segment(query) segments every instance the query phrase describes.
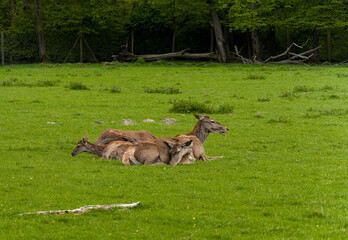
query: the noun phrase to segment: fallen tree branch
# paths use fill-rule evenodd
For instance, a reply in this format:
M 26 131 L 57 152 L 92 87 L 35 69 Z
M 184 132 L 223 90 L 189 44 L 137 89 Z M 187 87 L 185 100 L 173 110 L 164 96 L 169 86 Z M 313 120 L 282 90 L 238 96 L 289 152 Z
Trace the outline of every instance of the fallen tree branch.
M 311 49 L 301 53 L 296 53 L 290 52 L 293 46 L 294 46 L 301 49 L 308 43 L 309 39 L 307 39 L 307 40 L 304 44 L 300 45 L 299 45 L 294 42 L 290 44 L 284 52 L 280 54 L 275 56 L 271 56 L 265 60 L 261 62 L 257 61 L 255 55 L 252 59 L 248 59 L 242 56 L 238 50 L 237 46 L 235 46 L 235 50 L 234 54 L 245 64 L 253 64 L 266 63 L 275 60 L 284 56 L 288 54 L 292 56 L 292 57 L 278 61 L 278 63 L 298 63 L 303 64 L 305 60 L 306 61 L 314 56 L 314 51 L 318 50 L 321 46 Z M 307 54 L 311 54 L 307 56 L 306 57 Z
M 288 59 L 292 60 L 297 58 L 297 57 L 305 55 L 313 52 L 317 50 L 322 46 L 320 44 L 319 46 L 313 49 L 311 49 L 309 50 L 296 55 Z
M 136 207 L 141 203 L 139 202 L 133 202 L 135 203 L 125 204 L 121 204 L 101 205 L 89 205 L 81 207 L 76 209 L 70 210 L 66 210 L 46 211 L 39 211 L 31 213 L 23 213 L 19 214 L 20 216 L 27 215 L 31 215 L 35 214 L 44 215 L 50 214 L 57 215 L 73 213 L 73 214 L 78 215 L 82 214 L 93 209 L 97 209 L 110 210 L 110 209 L 118 207 L 119 208 L 132 208 Z
M 114 60 L 116 60 L 120 62 L 125 62 L 134 61 L 140 59 L 144 59 L 145 62 L 161 60 L 176 59 L 183 59 L 202 60 L 217 60 L 217 56 L 214 52 L 208 53 L 189 53 L 187 52 L 191 49 L 185 49 L 177 52 L 161 54 L 136 55 L 131 53 L 126 49 L 125 49 L 118 55 L 113 55 Z
M 334 67 L 339 66 L 343 64 L 348 62 L 348 59 L 344 61 L 336 64 L 331 66 L 336 66 Z

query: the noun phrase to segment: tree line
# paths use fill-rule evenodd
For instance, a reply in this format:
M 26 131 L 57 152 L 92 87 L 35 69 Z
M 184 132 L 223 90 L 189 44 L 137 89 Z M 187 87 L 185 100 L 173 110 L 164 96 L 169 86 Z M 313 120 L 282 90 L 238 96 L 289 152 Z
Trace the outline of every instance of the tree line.
M 0 24 L 4 59 L 5 63 L 57 62 L 77 62 L 112 61 L 112 55 L 121 52 L 121 45 L 127 45 L 129 51 L 136 54 L 167 53 L 189 48 L 194 53 L 215 52 L 219 53 L 220 61 L 229 61 L 235 49 L 239 49 L 239 53 L 247 58 L 264 59 L 282 52 L 293 42 L 299 44 L 308 43 L 303 49 L 319 48 L 312 59 L 316 62 L 322 61 L 337 62 L 348 59 L 348 0 L 188 0 L 59 0 L 0 0 Z M 222 48 L 227 54 L 226 60 L 222 59 Z

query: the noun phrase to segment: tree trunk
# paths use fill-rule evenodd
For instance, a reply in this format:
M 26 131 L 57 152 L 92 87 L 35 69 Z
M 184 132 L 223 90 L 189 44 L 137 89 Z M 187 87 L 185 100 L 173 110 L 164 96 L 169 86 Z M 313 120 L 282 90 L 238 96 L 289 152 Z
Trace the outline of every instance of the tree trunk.
M 210 52 L 213 52 L 214 50 L 214 32 L 213 28 L 210 28 Z
M 16 14 L 15 16 L 16 10 L 16 0 L 11 0 L 10 12 L 10 16 L 11 26 L 14 26 L 15 24 L 15 18 Z
M 4 38 L 3 31 L 1 31 L 1 63 L 3 67 L 5 65 L 5 61 L 4 48 Z
M 134 36 L 135 38 L 134 34 L 135 35 L 133 30 L 132 29 L 131 36 L 131 53 L 134 54 Z
M 327 59 L 330 63 L 332 60 L 332 52 L 331 37 L 331 29 L 328 29 L 327 32 L 327 43 L 328 57 Z
M 273 56 L 275 53 L 275 34 L 276 34 L 274 29 L 271 27 L 270 26 L 268 33 L 268 52 L 270 56 Z
M 288 46 L 290 46 L 290 31 L 287 29 L 286 33 L 287 45 Z M 287 52 L 287 57 L 289 57 L 289 55 Z
M 175 51 L 175 44 L 176 36 L 176 32 L 174 29 L 172 40 L 172 53 L 176 52 Z
M 211 8 L 211 12 L 213 25 L 215 36 L 217 47 L 219 55 L 220 61 L 224 63 L 227 62 L 227 52 L 226 50 L 224 37 L 222 31 L 221 26 L 216 10 L 213 8 Z
M 254 57 L 258 60 L 262 59 L 261 58 L 261 48 L 259 36 L 259 30 L 257 29 L 253 29 L 251 32 L 252 51 L 253 57 Z M 251 3 L 251 7 L 253 11 L 255 11 L 257 10 L 257 6 L 256 3 Z
M 48 61 L 48 59 L 46 55 L 46 50 L 44 36 L 42 21 L 42 15 L 41 0 L 34 0 L 35 10 L 36 19 L 37 25 L 38 36 L 39 50 L 39 61 L 45 63 L 49 62 Z
M 261 58 L 261 49 L 259 35 L 259 31 L 256 29 L 251 31 L 251 37 L 252 49 L 252 53 L 253 57 L 254 57 L 258 60 L 262 59 Z
M 247 43 L 248 57 L 249 58 L 251 58 L 252 54 L 252 52 L 251 39 L 250 32 L 247 32 L 246 35 Z
M 81 32 L 80 35 L 80 61 L 82 64 L 83 60 L 83 42 L 81 41 L 83 41 Z
M 313 33 L 313 37 L 312 46 L 313 49 L 318 47 L 319 45 L 319 32 L 316 28 Z M 314 53 L 314 54 L 313 58 L 312 58 L 315 63 L 319 63 L 319 60 L 318 51 L 317 49 Z

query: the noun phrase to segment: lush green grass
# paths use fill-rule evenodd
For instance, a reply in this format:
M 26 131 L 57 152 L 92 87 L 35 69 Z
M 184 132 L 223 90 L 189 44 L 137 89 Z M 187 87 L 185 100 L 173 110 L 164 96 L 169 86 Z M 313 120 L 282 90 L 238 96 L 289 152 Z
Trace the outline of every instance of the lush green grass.
M 348 145 L 348 67 L 277 66 L 264 65 L 222 65 L 210 63 L 160 63 L 88 65 L 83 64 L 6 66 L 0 68 L 0 107 L 0 239 L 348 239 L 348 171 L 347 167 Z M 147 129 L 158 137 L 171 136 L 192 130 L 197 120 L 192 115 L 170 112 L 174 101 L 186 100 L 213 106 L 233 106 L 233 113 L 215 114 L 210 115 L 231 130 L 226 136 L 211 134 L 204 146 L 208 156 L 224 156 L 224 158 L 185 166 L 123 166 L 118 160 L 105 160 L 86 153 L 75 157 L 70 155 L 76 144 L 87 132 L 93 141 L 106 128 L 133 130 Z M 19 213 L 46 210 L 72 209 L 86 205 L 97 204 L 130 203 L 140 200 L 143 206 L 130 210 L 92 211 L 83 215 L 44 216 L 40 215 L 18 216 Z M 163 89 L 180 89 L 180 94 L 147 93 L 143 87 Z M 179 124 L 167 126 L 160 122 L 165 117 L 175 118 Z M 121 126 L 122 119 L 130 118 L 139 124 L 131 126 Z M 142 123 L 147 118 L 155 119 L 156 123 Z M 118 93 L 110 91 L 115 85 Z M 92 124 L 100 120 L 105 124 Z

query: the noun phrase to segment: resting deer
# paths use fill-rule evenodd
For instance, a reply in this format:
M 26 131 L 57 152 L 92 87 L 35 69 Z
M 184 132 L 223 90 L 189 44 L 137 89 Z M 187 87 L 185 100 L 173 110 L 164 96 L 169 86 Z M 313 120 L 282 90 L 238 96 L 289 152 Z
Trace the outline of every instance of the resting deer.
M 192 163 L 188 158 L 188 156 L 192 151 L 191 139 L 185 139 L 179 140 L 174 138 L 156 139 L 149 141 L 142 141 L 138 142 L 133 139 L 125 137 L 121 138 L 129 141 L 114 141 L 105 146 L 93 144 L 88 141 L 88 135 L 86 134 L 84 138 L 78 142 L 71 156 L 75 156 L 83 152 L 87 152 L 108 159 L 122 159 L 123 165 L 132 165 L 138 163 L 151 165 L 156 164 L 165 164 L 176 165 L 180 162 L 180 164 L 188 164 Z M 126 159 L 124 156 L 128 149 L 132 149 L 128 154 Z M 134 158 L 133 154 L 135 153 L 137 154 Z M 130 155 L 131 151 L 135 152 Z M 130 162 L 131 158 L 134 160 Z M 181 161 L 184 158 L 182 162 Z
M 144 141 L 138 142 L 131 147 L 129 147 L 123 156 L 122 161 L 123 165 L 140 165 L 138 164 L 153 165 L 164 164 L 175 165 L 179 164 L 183 157 L 190 154 L 192 151 L 192 140 L 188 139 L 182 139 L 174 142 L 168 141 L 169 142 L 164 141 L 160 143 L 168 144 L 169 152 L 159 144 L 154 141 Z M 169 157 L 169 162 L 164 160 Z
M 174 137 L 179 139 L 184 138 L 190 138 L 193 142 L 193 149 L 192 151 L 194 158 L 203 160 L 207 160 L 207 156 L 205 154 L 204 150 L 203 145 L 207 138 L 210 132 L 225 135 L 230 130 L 210 117 L 206 115 L 195 115 L 195 117 L 199 120 L 195 126 L 193 130 L 185 134 L 179 134 Z
M 192 136 L 186 136 L 188 137 L 174 138 L 168 137 L 152 139 L 152 140 L 145 141 L 149 144 L 151 143 L 157 145 L 159 150 L 160 156 L 161 161 L 167 164 L 170 164 L 172 157 L 170 153 L 171 150 L 176 146 L 183 142 L 194 139 L 194 140 L 198 142 L 197 146 L 202 145 L 196 137 Z M 192 152 L 191 150 L 190 154 L 185 155 L 180 162 L 180 164 L 190 164 L 195 163 L 190 160 L 191 159 L 196 157 L 192 156 Z M 137 144 L 141 145 L 144 141 L 139 141 L 139 142 L 127 136 L 125 136 L 119 135 L 126 141 L 128 141 Z M 204 156 L 204 150 L 202 146 L 202 149 L 195 149 L 197 153 L 197 159 L 202 158 L 200 157 Z
M 174 137 L 183 136 L 195 136 L 199 139 L 202 144 L 204 144 L 210 132 L 225 135 L 230 130 L 210 117 L 206 115 L 195 115 L 195 117 L 199 120 L 195 126 L 193 130 L 185 134 L 179 134 Z
M 89 142 L 88 139 L 88 135 L 86 134 L 84 138 L 78 142 L 76 147 L 75 148 L 72 153 L 72 156 L 75 156 L 83 152 L 87 152 L 104 158 L 113 159 L 122 159 L 124 153 L 128 148 L 129 147 L 133 145 L 131 142 L 123 141 L 114 141 L 105 146 L 106 145 L 97 145 Z
M 118 141 L 116 140 L 124 141 L 124 138 L 121 136 L 126 136 L 137 141 L 143 141 L 155 139 L 157 138 L 150 132 L 144 130 L 138 131 L 131 131 L 119 130 L 108 128 L 101 133 L 95 142 L 96 145 L 102 145 L 106 146 L 108 144 L 113 141 Z

